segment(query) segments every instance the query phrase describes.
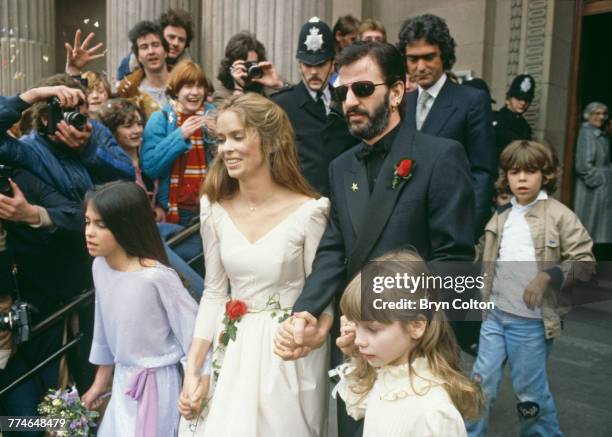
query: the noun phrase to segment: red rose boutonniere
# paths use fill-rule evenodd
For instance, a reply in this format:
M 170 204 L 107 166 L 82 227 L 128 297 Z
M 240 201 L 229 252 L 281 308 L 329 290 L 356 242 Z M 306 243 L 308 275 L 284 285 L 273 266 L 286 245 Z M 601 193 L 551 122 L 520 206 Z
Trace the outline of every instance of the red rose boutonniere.
M 230 340 L 235 340 L 237 332 L 236 323 L 240 321 L 242 317 L 248 312 L 248 308 L 245 302 L 235 299 L 237 300 L 231 300 L 226 303 L 225 315 L 223 321 L 225 329 L 221 335 L 220 341 L 223 345 L 227 346 Z
M 412 171 L 415 164 L 414 160 L 406 158 L 402 158 L 396 165 L 392 181 L 392 189 L 396 189 L 402 180 L 406 181 L 410 179 L 412 175 Z

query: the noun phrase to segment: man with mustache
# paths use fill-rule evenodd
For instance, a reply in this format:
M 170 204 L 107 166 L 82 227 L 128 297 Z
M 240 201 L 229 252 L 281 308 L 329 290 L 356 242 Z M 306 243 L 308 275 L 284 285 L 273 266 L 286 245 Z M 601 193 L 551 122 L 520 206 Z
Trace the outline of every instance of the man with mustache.
M 476 203 L 476 230 L 475 241 L 479 237 L 490 215 L 490 203 L 493 191 L 493 185 L 497 175 L 495 136 L 493 129 L 493 117 L 489 97 L 482 90 L 458 85 L 449 80 L 445 72 L 451 70 L 455 62 L 455 43 L 444 20 L 434 15 L 426 14 L 405 20 L 399 33 L 399 48 L 406 60 L 406 67 L 410 77 L 417 83 L 417 90 L 407 94 L 406 103 L 407 120 L 419 131 L 432 135 L 456 140 L 464 146 L 470 163 Z
M 165 91 L 168 79 L 168 69 L 166 61 L 170 49 L 167 41 L 163 36 L 161 29 L 158 25 L 150 21 L 140 21 L 129 31 L 129 38 L 132 45 L 132 50 L 138 61 L 143 76 L 138 81 L 130 80 L 131 76 L 123 79 L 118 87 L 118 93 L 121 97 L 130 98 L 145 114 L 147 118 L 154 112 L 160 110 L 167 102 L 167 97 Z
M 302 172 L 314 189 L 323 195 L 328 196 L 329 191 L 328 168 L 331 161 L 343 152 L 356 144 L 358 140 L 350 135 L 340 107 L 328 83 L 329 77 L 333 71 L 334 45 L 332 33 L 328 25 L 314 16 L 302 26 L 298 40 L 297 57 L 302 78 L 299 84 L 286 88 L 272 95 L 272 99 L 287 112 L 295 132 Z
M 352 134 L 362 139 L 361 143 L 340 155 L 330 165 L 330 198 L 332 202 L 329 222 L 318 247 L 311 274 L 306 279 L 303 291 L 293 307 L 293 316 L 280 325 L 275 341 L 275 352 L 284 359 L 298 359 L 323 344 L 328 332 L 317 323 L 317 318 L 331 301 L 338 303 L 345 285 L 371 260 L 387 252 L 411 246 L 426 260 L 446 261 L 473 260 L 474 197 L 469 166 L 464 149 L 457 141 L 429 136 L 415 130 L 404 115 L 405 69 L 401 53 L 391 44 L 372 42 L 357 42 L 345 48 L 335 60 L 340 71 L 335 93 L 342 104 Z M 346 416 L 343 403 L 339 401 L 339 436 L 344 437 L 361 435 L 361 424 Z M 410 171 L 398 178 L 394 177 L 400 166 L 404 167 L 409 160 Z M 336 311 L 334 335 L 337 335 L 339 315 Z M 339 365 L 338 348 L 333 348 L 336 353 L 335 363 Z

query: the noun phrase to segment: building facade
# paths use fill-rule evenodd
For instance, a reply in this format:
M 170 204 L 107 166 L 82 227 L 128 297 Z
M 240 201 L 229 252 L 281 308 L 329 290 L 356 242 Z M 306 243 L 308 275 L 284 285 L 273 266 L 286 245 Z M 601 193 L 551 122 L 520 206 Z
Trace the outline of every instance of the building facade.
M 576 0 L 413 0 L 409 2 L 394 0 L 168 0 L 90 0 L 86 2 L 74 0 L 0 0 L 0 92 L 10 94 L 29 88 L 41 78 L 63 70 L 65 59 L 64 41 L 71 41 L 76 29 L 96 32 L 96 40 L 104 42 L 107 49 L 107 58 L 91 66 L 113 78 L 119 61 L 130 52 L 127 32 L 132 25 L 143 19 L 155 19 L 169 7 L 180 7 L 190 12 L 194 18 L 196 33 L 190 50 L 193 58 L 202 64 L 209 77 L 214 78 L 227 41 L 236 32 L 246 29 L 252 31 L 266 47 L 268 57 L 275 65 L 282 77 L 290 81 L 299 81 L 299 75 L 295 55 L 299 30 L 303 22 L 315 15 L 332 25 L 338 16 L 350 13 L 358 18 L 374 17 L 386 24 L 389 42 L 396 42 L 399 29 L 405 18 L 431 12 L 445 19 L 457 44 L 457 61 L 454 69 L 457 73 L 485 79 L 499 105 L 503 104 L 506 89 L 514 76 L 525 72 L 534 76 L 537 85 L 535 98 L 526 116 L 533 128 L 536 137 L 549 143 L 563 156 L 567 141 L 568 110 L 572 84 L 571 78 L 572 48 L 575 30 Z

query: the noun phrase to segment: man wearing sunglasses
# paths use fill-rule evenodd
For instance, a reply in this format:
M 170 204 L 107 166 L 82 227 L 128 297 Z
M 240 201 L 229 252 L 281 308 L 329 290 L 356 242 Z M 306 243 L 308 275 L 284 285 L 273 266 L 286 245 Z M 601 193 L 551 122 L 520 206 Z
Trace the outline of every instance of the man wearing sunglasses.
M 275 352 L 284 359 L 298 359 L 323 344 L 328 332 L 317 324 L 317 318 L 334 299 L 338 303 L 345 285 L 368 261 L 391 251 L 413 246 L 425 260 L 448 261 L 456 260 L 469 261 L 473 260 L 473 213 L 474 197 L 469 166 L 464 149 L 457 141 L 433 137 L 416 131 L 404 116 L 405 70 L 401 53 L 391 44 L 373 42 L 357 42 L 345 48 L 335 60 L 339 69 L 338 84 L 335 90 L 344 110 L 352 134 L 362 139 L 361 143 L 339 156 L 330 166 L 330 197 L 332 201 L 329 222 L 317 250 L 312 272 L 307 278 L 302 292 L 293 308 L 294 314 L 278 328 Z M 343 404 L 339 402 L 339 436 L 344 437 L 361 435 L 362 423 L 347 417 Z M 411 171 L 396 180 L 399 163 L 412 161 Z M 339 315 L 336 311 L 334 337 L 338 332 Z M 342 358 L 336 354 L 334 362 L 338 365 Z
M 476 234 L 473 238 L 478 239 L 490 215 L 490 202 L 497 173 L 495 134 L 493 128 L 493 117 L 489 97 L 483 90 L 458 85 L 447 79 L 445 72 L 451 70 L 455 62 L 455 43 L 444 20 L 434 15 L 428 14 L 405 20 L 399 33 L 399 47 L 406 60 L 406 67 L 411 77 L 417 84 L 418 89 L 407 94 L 406 112 L 407 120 L 421 132 L 432 135 L 456 140 L 464 146 L 469 160 L 476 199 Z
M 298 39 L 297 58 L 302 78 L 299 84 L 285 88 L 272 95 L 271 99 L 284 109 L 288 115 L 295 133 L 302 173 L 315 190 L 325 196 L 329 195 L 328 167 L 331 161 L 343 152 L 356 144 L 360 140 L 350 135 L 340 107 L 328 85 L 328 79 L 333 70 L 334 44 L 332 32 L 328 25 L 314 16 L 302 26 Z

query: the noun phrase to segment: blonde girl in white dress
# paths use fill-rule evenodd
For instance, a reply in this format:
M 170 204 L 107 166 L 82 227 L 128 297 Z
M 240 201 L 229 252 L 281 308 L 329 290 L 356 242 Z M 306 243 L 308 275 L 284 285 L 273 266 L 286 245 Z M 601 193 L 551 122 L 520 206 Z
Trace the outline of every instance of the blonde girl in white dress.
M 332 395 L 339 394 L 346 403 L 347 413 L 357 420 L 364 419 L 363 437 L 459 437 L 467 435 L 464 418 L 474 419 L 479 415 L 483 400 L 480 388 L 460 371 L 459 364 L 459 349 L 451 327 L 443 311 L 419 310 L 417 305 L 415 310 L 370 309 L 366 322 L 361 304 L 369 299 L 362 300 L 362 285 L 367 289 L 373 284 L 362 284 L 362 278 L 389 277 L 395 278 L 397 274 L 426 278 L 431 276 L 424 261 L 415 252 L 406 251 L 392 253 L 379 258 L 367 274 L 360 273 L 348 285 L 341 300 L 341 335 L 336 342 L 351 359 L 330 373 L 341 378 Z M 434 291 L 423 288 L 407 292 L 405 288 L 387 288 L 375 297 L 387 302 L 404 302 L 406 298 L 415 303 L 425 300 L 437 300 Z M 384 304 L 380 302 L 375 306 L 380 308 Z
M 182 416 L 181 436 L 245 437 L 252 436 L 277 436 L 308 437 L 324 435 L 327 424 L 327 365 L 328 347 L 324 347 L 334 314 L 329 307 L 319 323 L 311 345 L 313 351 L 304 359 L 286 362 L 273 353 L 273 341 L 278 324 L 290 314 L 291 308 L 301 292 L 327 221 L 330 200 L 317 196 L 300 173 L 293 131 L 284 110 L 266 98 L 251 93 L 229 99 L 220 109 L 217 121 L 218 152 L 206 179 L 201 206 L 201 226 L 206 270 L 205 289 L 200 305 L 179 405 Z M 209 348 L 213 348 L 213 366 L 216 375 L 210 381 L 199 376 L 203 360 Z M 224 324 L 226 305 L 231 300 L 234 309 L 246 304 L 246 313 L 234 324 Z M 225 338 L 226 346 L 220 343 L 220 338 Z

